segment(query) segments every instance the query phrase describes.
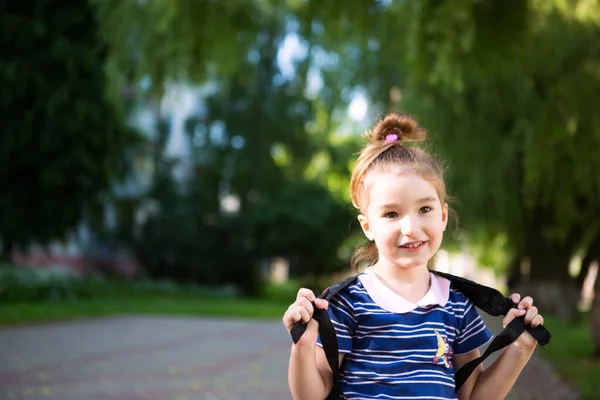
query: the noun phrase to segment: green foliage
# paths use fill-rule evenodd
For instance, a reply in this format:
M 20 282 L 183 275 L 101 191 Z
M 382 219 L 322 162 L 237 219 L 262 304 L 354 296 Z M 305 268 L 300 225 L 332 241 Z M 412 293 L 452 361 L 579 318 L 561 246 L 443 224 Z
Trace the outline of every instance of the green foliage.
M 130 225 L 122 226 L 121 238 L 125 244 L 132 246 L 135 256 L 139 260 L 148 276 L 155 279 L 170 279 L 181 282 L 218 286 L 229 284 L 235 285 L 245 294 L 257 294 L 262 277 L 259 270 L 259 265 L 247 240 L 246 231 L 238 228 L 245 226 L 238 218 L 221 214 L 218 202 L 218 180 L 213 176 L 207 175 L 192 181 L 200 190 L 191 190 L 186 193 L 179 190 L 168 169 L 161 168 L 156 177 L 154 186 L 148 197 L 158 206 L 133 232 Z
M 60 237 L 80 222 L 83 216 L 93 212 L 112 183 L 126 168 L 125 150 L 136 142 L 137 136 L 124 126 L 121 115 L 105 101 L 105 81 L 103 72 L 104 52 L 97 38 L 95 17 L 86 0 L 57 6 L 40 0 L 26 6 L 14 4 L 3 6 L 0 40 L 6 56 L 0 68 L 0 118 L 3 122 L 3 134 L 0 138 L 0 186 L 3 190 L 0 200 L 0 237 L 5 245 L 26 244 L 33 240 L 41 242 Z
M 51 268 L 36 270 L 22 267 L 8 266 L 0 266 L 0 301 L 14 302 L 17 301 L 59 301 L 70 299 L 85 297 L 89 294 L 88 290 L 79 284 L 78 280 L 69 270 L 58 268 Z
M 286 33 L 280 4 L 245 2 L 229 6 L 203 3 L 194 8 L 207 12 L 180 13 L 186 8 L 185 1 L 174 4 L 129 4 L 127 10 L 117 11 L 106 3 L 98 4 L 98 12 L 103 22 L 103 32 L 111 50 L 111 63 L 124 64 L 122 81 L 136 82 L 146 74 L 153 81 L 153 96 L 161 97 L 163 84 L 174 78 L 201 81 L 204 77 L 219 90 L 206 97 L 206 109 L 186 122 L 193 163 L 188 178 L 176 183 L 171 176 L 173 165 L 165 158 L 164 147 L 169 138 L 166 129 L 157 129 L 154 160 L 155 172 L 153 188 L 135 203 L 124 205 L 129 215 L 121 216 L 123 243 L 131 246 L 146 272 L 153 278 L 167 277 L 182 282 L 190 281 L 213 285 L 234 284 L 246 294 L 257 294 L 264 275 L 263 266 L 274 256 L 290 257 L 293 269 L 299 273 L 324 273 L 342 268 L 341 258 L 337 256 L 340 245 L 349 232 L 348 225 L 351 216 L 337 200 L 341 191 L 338 187 L 334 196 L 323 185 L 330 181 L 343 182 L 348 176 L 347 159 L 339 161 L 339 154 L 349 151 L 350 146 L 338 149 L 331 145 L 329 139 L 335 125 L 327 110 L 335 101 L 310 100 L 305 94 L 309 57 L 298 61 L 295 66 L 297 73 L 292 78 L 284 77 L 276 64 L 277 52 Z M 325 156 L 336 160 L 328 164 L 335 172 L 331 174 L 318 167 L 310 178 L 306 172 L 318 157 L 317 148 L 324 149 Z M 150 203 L 159 209 L 133 231 L 135 210 Z M 252 22 L 242 22 L 230 30 L 222 23 L 240 10 L 251 10 Z M 239 211 L 229 212 L 222 209 L 220 200 L 228 196 L 239 200 Z M 142 51 L 133 61 L 133 50 L 121 37 L 136 37 Z M 123 24 L 123 18 L 134 10 L 140 11 L 133 23 Z M 179 30 L 189 23 L 198 36 Z M 199 43 L 203 44 L 198 53 L 187 51 Z M 224 69 L 211 69 L 212 62 L 225 65 Z M 312 124 L 315 113 L 327 117 Z M 166 29 L 149 29 L 145 26 L 162 26 Z M 225 53 L 228 60 L 215 61 Z M 216 40 L 206 41 L 209 35 L 216 35 Z M 236 43 L 235 48 L 229 41 L 232 37 Z
M 117 298 L 124 297 L 137 297 L 167 295 L 200 295 L 213 298 L 230 298 L 240 295 L 234 288 L 226 286 L 210 287 L 189 283 L 183 284 L 168 280 L 152 280 L 140 278 L 129 281 L 107 279 L 101 276 L 87 277 L 81 277 L 75 274 L 70 270 L 59 266 L 42 268 L 7 265 L 0 265 L 0 302 L 11 304 L 22 302 L 43 303 L 62 303 L 76 301 Z
M 110 90 L 115 100 L 119 101 L 119 94 L 125 85 L 136 91 L 141 78 L 148 77 L 152 82 L 152 91 L 160 98 L 166 82 L 178 79 L 187 79 L 198 82 L 203 81 L 209 73 L 226 76 L 239 69 L 240 54 L 247 54 L 250 45 L 262 29 L 260 20 L 272 12 L 267 2 L 241 1 L 230 2 L 184 1 L 110 1 L 91 1 L 101 23 L 100 34 L 111 55 L 106 66 L 110 82 Z
M 293 1 L 185 2 L 94 2 L 101 24 L 101 34 L 109 49 L 108 69 L 114 88 L 130 85 L 135 92 L 142 76 L 151 78 L 153 94 L 159 98 L 165 84 L 178 79 L 215 86 L 216 93 L 209 96 L 207 112 L 190 122 L 190 138 L 198 139 L 197 128 L 208 137 L 217 123 L 224 129 L 224 143 L 213 143 L 208 139 L 194 151 L 199 170 L 213 177 L 207 187 L 199 182 L 196 188 L 210 187 L 206 196 L 234 194 L 241 200 L 241 216 L 222 218 L 215 203 L 195 217 L 198 222 L 210 214 L 219 226 L 234 222 L 243 233 L 226 233 L 220 243 L 253 243 L 253 225 L 281 219 L 293 223 L 298 219 L 278 205 L 288 187 L 283 181 L 314 180 L 327 185 L 336 198 L 345 198 L 348 158 L 357 143 L 335 141 L 335 130 L 353 131 L 359 127 L 344 125 L 346 105 L 354 88 L 365 89 L 370 97 L 369 118 L 393 107 L 414 112 L 431 133 L 436 148 L 448 163 L 448 187 L 461 199 L 460 220 L 470 242 L 476 242 L 480 258 L 486 264 L 499 264 L 515 255 L 530 256 L 544 248 L 564 250 L 562 256 L 548 256 L 561 262 L 580 242 L 600 208 L 600 132 L 594 97 L 600 88 L 598 32 L 600 9 L 595 1 L 533 0 L 514 2 L 430 0 L 338 2 Z M 277 53 L 287 33 L 295 33 L 308 52 L 297 60 L 293 77 L 283 77 L 277 66 Z M 307 92 L 309 72 L 317 72 L 324 85 L 317 94 Z M 263 220 L 251 213 L 256 196 L 269 205 Z M 283 251 L 285 244 L 269 238 L 271 245 L 249 246 L 266 256 L 269 248 Z M 212 230 L 204 240 L 210 250 L 218 233 Z M 246 144 L 235 150 L 229 145 L 235 136 Z M 309 233 L 314 227 L 303 221 L 302 232 Z M 186 233 L 205 238 L 192 227 Z M 532 237 L 544 243 L 534 249 Z
M 299 281 L 291 279 L 283 283 L 268 283 L 264 285 L 261 291 L 261 299 L 277 302 L 284 304 L 289 304 L 296 298 L 299 288 L 303 286 Z
M 350 224 L 355 219 L 350 207 L 333 198 L 330 192 L 320 184 L 315 182 L 292 182 L 284 182 L 279 192 L 272 196 L 262 198 L 250 211 L 252 222 L 259 248 L 259 254 L 266 256 L 281 256 L 290 260 L 290 273 L 294 276 L 310 275 L 315 276 L 327 275 L 333 272 L 337 272 L 349 266 L 349 258 L 339 257 L 338 251 L 346 238 L 355 232 L 356 226 Z
M 139 233 L 123 237 L 126 242 L 131 244 L 137 257 L 150 277 L 174 279 L 179 282 L 194 282 L 205 285 L 235 284 L 244 294 L 257 294 L 265 272 L 260 266 L 275 256 L 286 257 L 291 261 L 292 275 L 312 274 L 320 275 L 338 271 L 348 265 L 348 260 L 338 257 L 338 250 L 350 232 L 349 223 L 352 217 L 347 208 L 332 197 L 328 190 L 318 183 L 283 181 L 279 191 L 272 195 L 264 195 L 255 203 L 247 202 L 240 211 L 232 213 L 225 212 L 218 203 L 218 179 L 205 173 L 190 182 L 191 186 L 188 191 L 178 192 L 172 179 L 167 175 L 159 176 L 151 197 L 160 204 L 159 211 L 151 215 L 140 227 Z

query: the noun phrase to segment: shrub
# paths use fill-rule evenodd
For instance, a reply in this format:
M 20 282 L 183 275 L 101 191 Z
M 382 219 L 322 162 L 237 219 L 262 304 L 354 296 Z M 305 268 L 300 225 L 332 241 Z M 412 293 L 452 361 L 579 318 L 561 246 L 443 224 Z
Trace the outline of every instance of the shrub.
M 85 297 L 87 291 L 85 287 L 79 283 L 80 279 L 74 273 L 67 269 L 59 266 L 52 267 L 48 267 L 41 269 L 4 265 L 0 267 L 0 301 L 50 301 L 61 300 Z

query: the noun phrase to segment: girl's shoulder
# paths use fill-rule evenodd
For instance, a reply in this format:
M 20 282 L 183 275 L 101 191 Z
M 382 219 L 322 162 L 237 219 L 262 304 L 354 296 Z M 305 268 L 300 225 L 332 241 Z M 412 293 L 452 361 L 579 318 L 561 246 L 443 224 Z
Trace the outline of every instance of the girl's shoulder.
M 467 303 L 472 301 L 468 298 L 468 297 L 459 290 L 457 289 L 452 285 L 450 285 L 449 298 L 449 302 Z
M 368 297 L 366 290 L 359 278 L 360 274 L 348 278 L 333 285 L 327 288 L 320 297 L 324 297 L 331 303 L 344 302 L 353 304 L 357 302 L 365 301 Z

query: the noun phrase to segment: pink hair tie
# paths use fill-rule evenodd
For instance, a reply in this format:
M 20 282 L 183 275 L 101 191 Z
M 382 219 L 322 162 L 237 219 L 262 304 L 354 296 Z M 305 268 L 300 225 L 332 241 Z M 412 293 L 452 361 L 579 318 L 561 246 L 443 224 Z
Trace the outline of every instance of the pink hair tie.
M 388 134 L 385 139 L 386 142 L 393 142 L 398 140 L 398 135 L 396 134 Z
M 397 129 L 393 129 L 391 133 L 388 134 L 385 138 L 385 142 L 393 142 L 398 141 L 399 138 Z

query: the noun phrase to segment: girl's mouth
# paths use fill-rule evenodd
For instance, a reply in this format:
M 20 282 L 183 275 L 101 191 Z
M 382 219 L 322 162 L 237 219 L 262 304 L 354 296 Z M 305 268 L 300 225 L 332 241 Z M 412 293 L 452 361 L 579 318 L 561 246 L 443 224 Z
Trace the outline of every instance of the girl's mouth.
M 424 247 L 427 242 L 428 241 L 417 241 L 398 246 L 401 248 L 406 251 L 413 252 L 418 251 Z

